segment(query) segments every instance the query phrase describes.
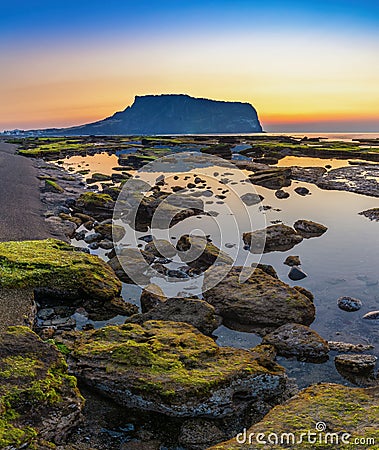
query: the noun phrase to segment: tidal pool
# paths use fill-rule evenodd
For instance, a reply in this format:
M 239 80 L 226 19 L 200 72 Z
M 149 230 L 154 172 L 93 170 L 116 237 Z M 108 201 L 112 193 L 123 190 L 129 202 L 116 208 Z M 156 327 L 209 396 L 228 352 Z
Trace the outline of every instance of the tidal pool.
M 328 231 L 321 237 L 306 239 L 289 251 L 264 253 L 260 262 L 274 266 L 280 279 L 291 285 L 300 285 L 311 291 L 315 295 L 316 319 L 311 326 L 326 340 L 370 344 L 376 347 L 369 352 L 379 357 L 379 320 L 362 320 L 363 314 L 379 308 L 379 270 L 378 266 L 379 224 L 359 215 L 361 211 L 379 206 L 377 198 L 341 191 L 323 190 L 312 184 L 293 181 L 291 186 L 283 189 L 291 195 L 286 199 L 277 199 L 273 190 L 255 186 L 256 192 L 264 197 L 263 202 L 250 208 L 256 208 L 255 217 L 259 217 L 255 229 L 264 227 L 279 222 L 292 226 L 297 219 L 313 220 L 328 227 Z M 245 206 L 235 192 L 236 186 L 240 186 L 239 194 L 250 189 L 252 184 L 246 182 L 247 172 L 242 178 L 234 180 L 225 167 L 209 167 L 203 170 L 209 174 L 205 190 L 211 190 L 213 195 L 198 195 L 204 202 L 206 211 L 215 211 L 214 216 L 200 215 L 188 218 L 167 230 L 153 230 L 154 237 L 167 239 L 174 244 L 181 235 L 197 230 L 210 237 L 215 245 L 235 259 L 237 265 L 253 261 L 251 253 L 243 248 L 242 233 L 250 231 L 249 222 L 241 219 Z M 331 351 L 329 361 L 321 364 L 312 364 L 278 357 L 278 362 L 286 367 L 289 375 L 296 378 L 301 387 L 323 381 L 352 384 L 338 373 L 334 366 L 334 353 Z M 258 335 L 229 329 L 222 325 L 215 333 L 219 345 L 250 348 L 262 341 Z M 88 158 L 95 158 L 91 170 L 107 174 L 117 163 L 114 159 L 115 155 L 101 154 L 91 157 L 71 157 L 64 164 L 77 170 L 88 164 Z M 328 160 L 316 158 L 285 157 L 278 165 L 323 166 L 330 164 L 333 168 L 347 166 L 348 160 Z M 298 255 L 302 263 L 301 267 L 308 275 L 304 280 L 293 282 L 288 277 L 289 267 L 283 264 L 288 255 Z M 344 312 L 337 307 L 337 300 L 341 295 L 359 298 L 363 304 L 362 309 L 356 312 Z M 131 285 L 123 284 L 124 299 L 138 304 L 141 288 Z M 179 290 L 186 290 L 195 294 L 201 294 L 201 277 L 184 281 Z M 163 190 L 181 182 L 173 178 L 175 173 L 165 172 L 166 185 Z M 224 178 L 225 199 L 216 198 L 220 190 L 219 178 Z M 311 194 L 304 196 L 299 195 L 293 190 L 300 186 L 308 188 Z M 118 317 L 108 322 L 121 323 L 124 318 Z M 152 180 L 162 174 L 154 171 L 151 175 Z M 93 251 L 106 259 L 104 251 Z M 193 193 L 199 192 L 199 187 L 187 190 Z M 137 238 L 152 232 L 150 231 L 137 234 Z M 136 242 L 132 240 L 127 244 L 132 247 Z M 151 281 L 159 283 L 159 277 Z M 235 225 L 236 218 L 238 225 L 237 233 Z M 199 171 L 195 168 L 188 173 Z M 105 323 L 95 323 L 97 327 Z

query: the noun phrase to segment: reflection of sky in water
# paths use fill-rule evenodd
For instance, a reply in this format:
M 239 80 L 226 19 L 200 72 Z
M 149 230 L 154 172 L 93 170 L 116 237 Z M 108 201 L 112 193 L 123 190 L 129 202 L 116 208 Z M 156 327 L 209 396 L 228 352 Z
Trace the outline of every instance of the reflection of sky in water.
M 379 277 L 378 260 L 379 238 L 379 224 L 357 214 L 366 209 L 378 207 L 378 199 L 352 193 L 340 191 L 322 190 L 314 185 L 301 182 L 293 182 L 292 186 L 283 189 L 291 194 L 288 199 L 280 200 L 275 197 L 274 191 L 260 187 L 255 187 L 257 192 L 265 197 L 262 205 L 270 205 L 272 209 L 256 216 L 264 226 L 264 216 L 269 226 L 271 221 L 282 220 L 285 224 L 292 225 L 298 219 L 314 220 L 327 226 L 329 231 L 319 238 L 306 239 L 294 248 L 286 252 L 274 252 L 263 255 L 261 262 L 273 265 L 277 271 L 280 279 L 291 285 L 301 285 L 313 292 L 317 311 L 316 320 L 311 326 L 327 340 L 374 344 L 375 348 L 371 353 L 378 355 L 379 335 L 378 321 L 366 321 L 361 318 L 367 312 L 379 309 L 378 281 Z M 215 244 L 232 256 L 236 254 L 236 247 L 229 248 L 224 245 L 234 243 L 240 247 L 241 257 L 250 256 L 249 252 L 242 249 L 241 234 L 250 229 L 247 222 L 242 219 L 244 206 L 237 195 L 228 192 L 227 205 L 235 216 L 228 216 L 224 205 L 215 203 L 205 205 L 208 211 L 213 210 L 221 214 L 215 219 L 222 222 L 222 237 L 213 218 L 204 216 L 190 218 L 170 228 L 169 234 L 163 230 L 155 230 L 156 237 L 165 238 L 174 244 L 181 235 L 195 229 L 201 229 L 206 234 L 210 234 Z M 348 384 L 335 370 L 333 361 L 334 353 L 328 363 L 320 364 L 311 364 L 279 358 L 280 363 L 286 366 L 290 376 L 295 376 L 303 386 L 318 381 L 333 381 Z M 246 348 L 250 348 L 260 342 L 260 338 L 253 334 L 236 332 L 221 326 L 216 332 L 219 344 Z M 288 255 L 299 255 L 302 262 L 302 268 L 309 276 L 303 280 L 294 283 L 287 276 L 290 268 L 282 263 Z M 337 306 L 337 298 L 344 295 L 356 297 L 362 300 L 363 306 L 360 311 L 351 313 L 340 310 Z M 124 285 L 123 296 L 134 303 L 138 301 L 140 289 L 129 285 Z M 186 291 L 190 287 L 200 287 L 201 277 L 182 284 L 180 290 Z M 293 188 L 305 185 L 312 194 L 304 197 L 296 195 Z M 210 179 L 206 181 L 216 193 L 216 181 Z M 239 216 L 239 234 L 235 232 L 234 219 Z M 238 183 L 238 196 L 244 189 L 252 188 Z M 305 157 L 304 165 L 311 166 L 317 163 Z M 212 177 L 215 167 L 204 168 Z M 236 188 L 237 185 L 226 184 L 227 189 Z M 222 168 L 217 171 L 221 174 L 230 170 Z M 178 184 L 178 180 L 169 180 L 170 184 Z M 321 159 L 323 166 L 331 161 Z M 347 165 L 346 161 L 339 161 L 340 166 Z M 152 173 L 153 180 L 160 174 Z M 214 197 L 202 199 L 215 201 Z M 139 233 L 140 237 L 149 233 Z M 296 165 L 303 165 L 297 160 Z M 106 167 L 114 166 L 113 162 Z M 101 172 L 106 173 L 102 166 Z

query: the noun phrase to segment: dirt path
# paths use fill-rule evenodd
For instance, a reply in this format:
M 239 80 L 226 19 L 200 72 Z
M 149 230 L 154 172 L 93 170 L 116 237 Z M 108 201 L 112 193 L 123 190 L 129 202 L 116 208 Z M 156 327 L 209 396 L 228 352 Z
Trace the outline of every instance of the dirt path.
M 17 146 L 5 143 L 4 140 L 0 140 L 0 241 L 40 239 L 51 237 L 47 225 L 42 216 L 42 205 L 40 199 L 39 188 L 39 184 L 36 171 L 31 160 L 16 154 Z

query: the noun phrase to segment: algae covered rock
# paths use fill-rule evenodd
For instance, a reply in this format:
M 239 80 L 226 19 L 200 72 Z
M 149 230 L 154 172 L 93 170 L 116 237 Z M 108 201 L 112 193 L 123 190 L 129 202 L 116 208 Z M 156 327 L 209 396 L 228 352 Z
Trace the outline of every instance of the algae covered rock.
M 347 387 L 342 385 L 325 383 L 308 387 L 284 404 L 275 407 L 259 422 L 230 440 L 214 446 L 211 450 L 268 449 L 278 450 L 291 449 L 301 449 L 312 450 L 316 448 L 345 450 L 359 448 L 355 441 L 364 438 L 366 443 L 372 442 L 366 448 L 375 448 L 375 442 L 379 442 L 379 388 L 364 389 Z
M 79 423 L 84 402 L 76 386 L 76 379 L 67 374 L 67 366 L 61 354 L 54 345 L 44 342 L 34 333 L 26 327 L 11 327 L 0 334 L 0 448 L 32 448 L 41 439 L 59 444 L 66 439 L 71 429 Z
M 229 326 L 236 328 L 240 326 L 272 326 L 276 327 L 288 323 L 299 323 L 307 325 L 313 322 L 315 315 L 315 308 L 312 302 L 307 296 L 278 279 L 257 268 L 253 272 L 245 282 L 240 282 L 242 267 L 233 267 L 223 279 L 219 273 L 220 267 L 213 267 L 206 278 L 205 282 L 215 286 L 204 292 L 203 296 L 206 301 L 215 307 L 216 312 L 222 316 Z M 213 278 L 221 280 L 217 284 L 211 282 Z
M 234 413 L 243 395 L 244 402 L 265 402 L 266 399 L 281 395 L 286 389 L 287 381 L 283 368 L 275 364 L 271 364 L 269 369 L 258 362 L 257 355 L 245 350 L 217 346 L 213 339 L 205 336 L 189 324 L 167 321 L 149 321 L 141 325 L 135 324 L 127 324 L 120 326 L 111 326 L 96 330 L 66 334 L 66 345 L 71 348 L 70 365 L 72 370 L 83 382 L 124 406 L 164 413 L 168 415 L 182 417 L 193 417 L 204 416 L 220 418 Z
M 107 305 L 111 310 L 114 305 L 117 311 L 122 307 L 119 297 L 121 290 L 121 284 L 110 267 L 96 256 L 79 251 L 64 242 L 52 239 L 35 241 L 9 242 L 0 243 L 0 287 L 10 289 L 35 289 L 39 292 L 41 297 L 81 304 L 90 312 Z
M 103 220 L 112 218 L 115 203 L 111 196 L 107 194 L 101 193 L 90 192 L 82 193 L 75 203 L 74 210 L 83 214 L 86 214 L 91 216 L 98 220 Z

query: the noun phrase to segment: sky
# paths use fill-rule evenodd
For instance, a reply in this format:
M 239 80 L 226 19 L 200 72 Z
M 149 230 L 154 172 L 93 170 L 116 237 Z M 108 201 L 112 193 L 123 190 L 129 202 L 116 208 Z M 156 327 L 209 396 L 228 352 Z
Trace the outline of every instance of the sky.
M 379 132 L 379 0 L 265 0 L 188 0 L 119 0 L 0 1 L 0 129 L 61 127 L 86 123 L 104 118 L 131 105 L 136 95 L 171 93 L 181 93 L 213 99 L 248 102 L 254 105 L 265 130 L 275 132 L 308 131 Z

